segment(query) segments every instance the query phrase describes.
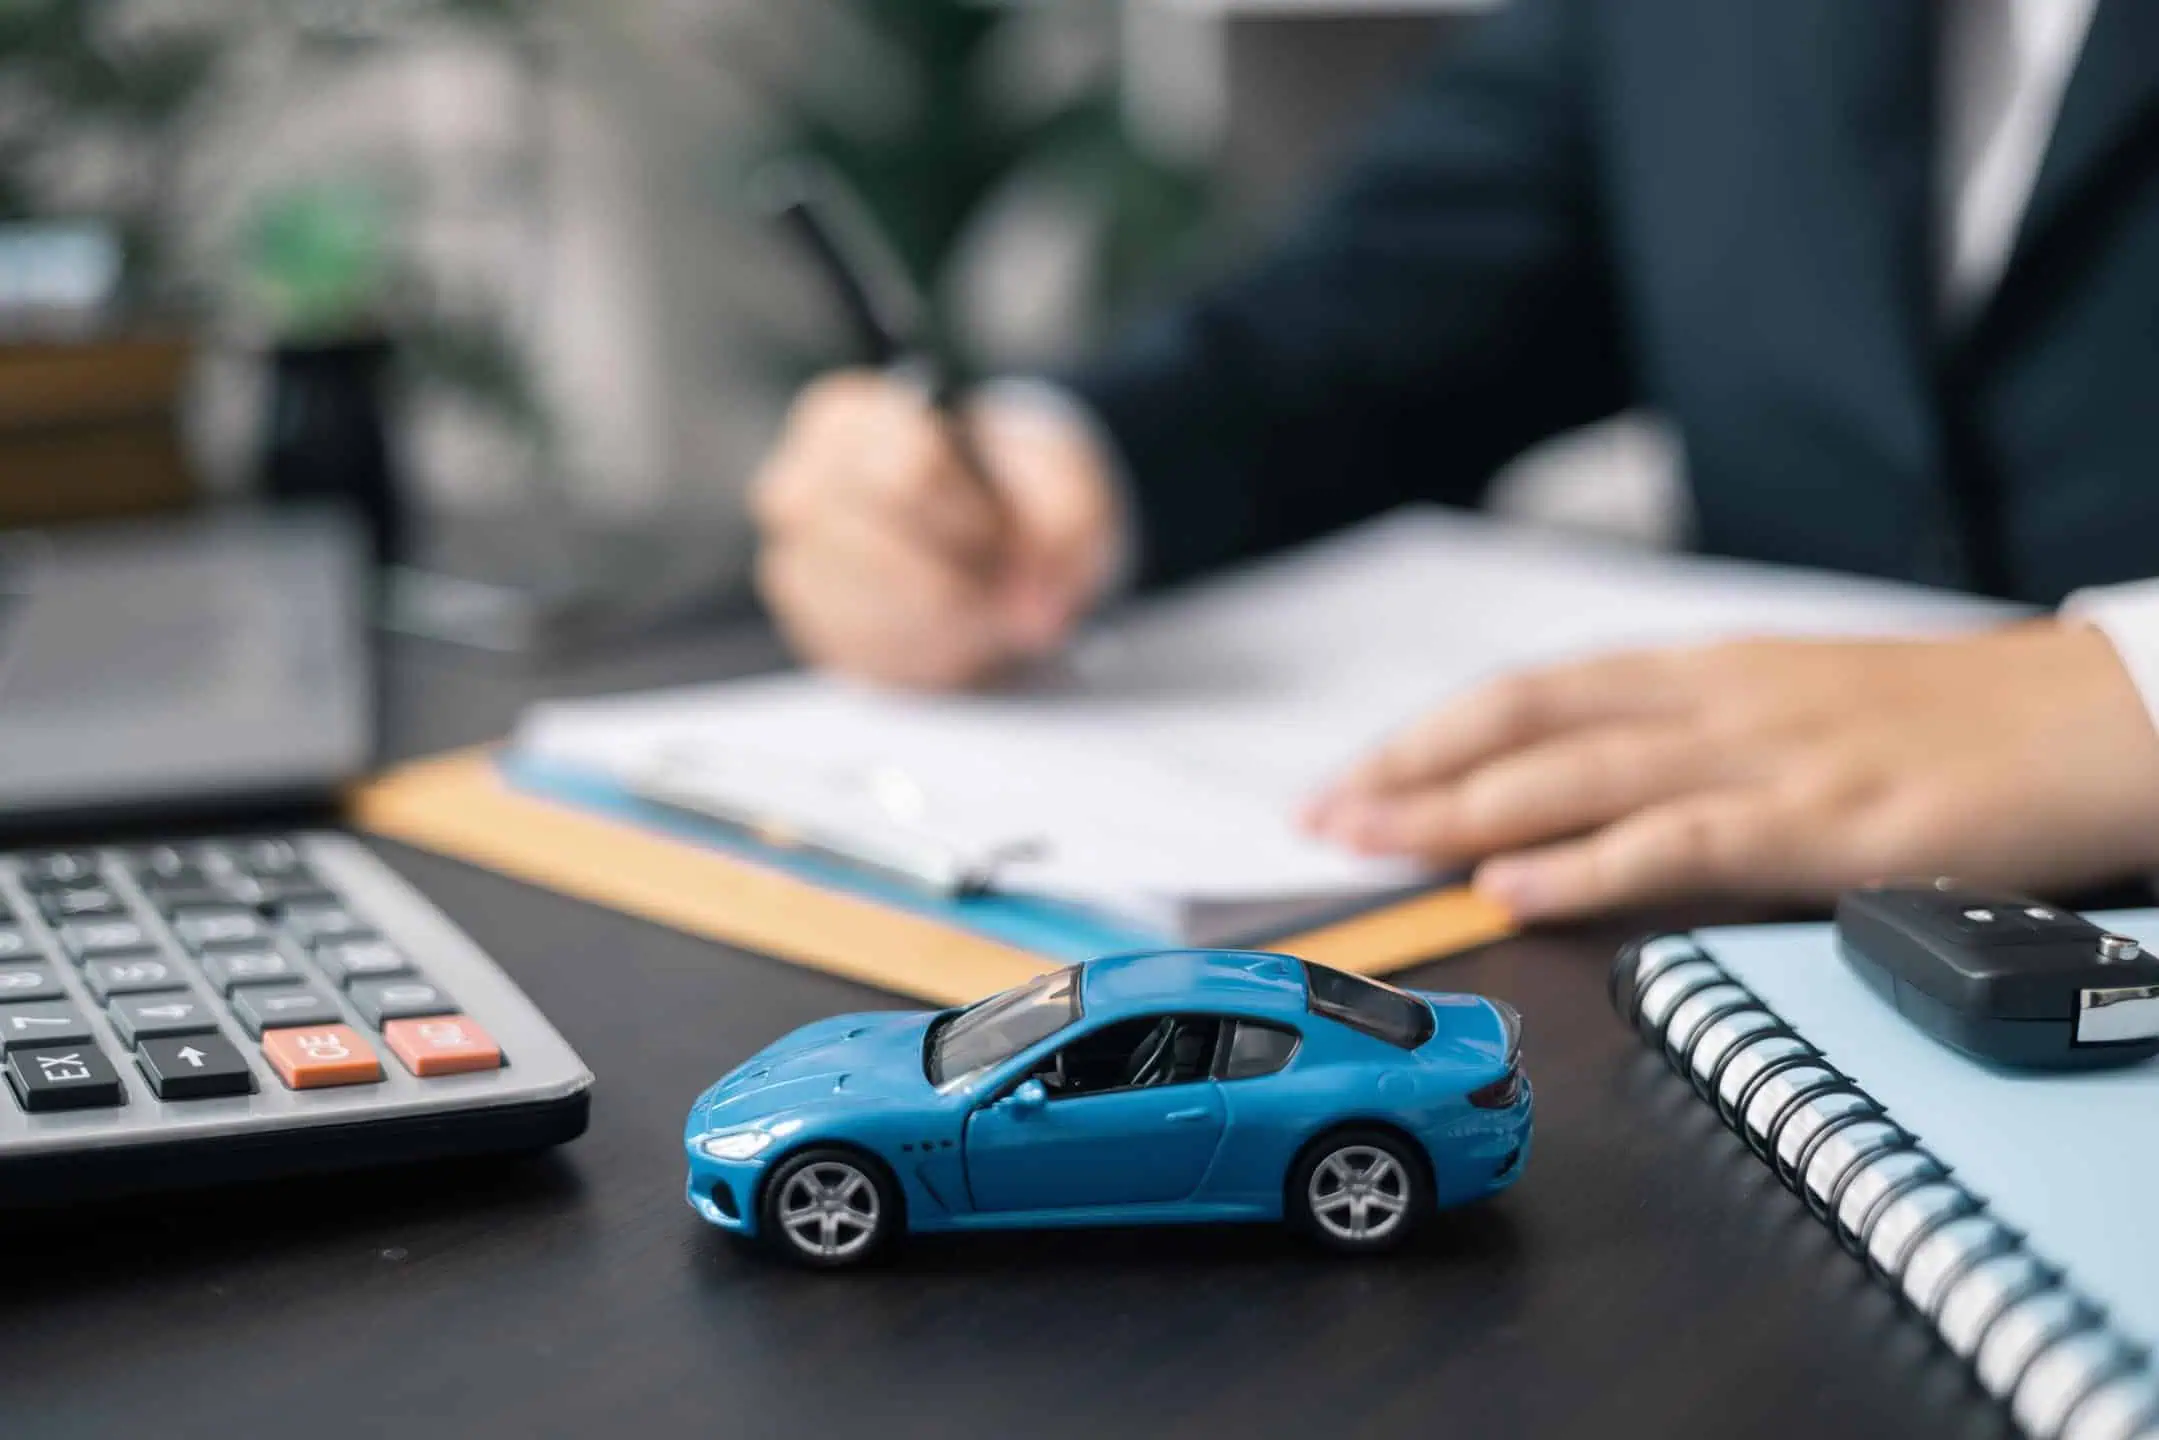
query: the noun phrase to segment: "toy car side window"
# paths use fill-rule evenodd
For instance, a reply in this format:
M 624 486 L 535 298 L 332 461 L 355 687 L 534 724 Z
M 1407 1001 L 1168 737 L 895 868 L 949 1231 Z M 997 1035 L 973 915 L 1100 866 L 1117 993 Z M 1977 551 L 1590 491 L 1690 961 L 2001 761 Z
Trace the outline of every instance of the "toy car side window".
M 1256 1078 L 1277 1073 L 1286 1066 L 1301 1042 L 1301 1035 L 1288 1028 L 1251 1020 L 1228 1021 L 1217 1074 L 1224 1081 Z
M 1428 1005 L 1395 987 L 1364 977 L 1347 974 L 1313 962 L 1304 961 L 1309 1010 L 1404 1050 L 1416 1049 L 1433 1037 L 1436 1022 Z
M 1151 1015 L 1114 1022 L 1071 1041 L 1036 1068 L 1033 1077 L 1041 1081 L 1053 1100 L 1122 1090 L 1193 1082 L 1209 1078 L 1221 1021 L 1213 1016 Z

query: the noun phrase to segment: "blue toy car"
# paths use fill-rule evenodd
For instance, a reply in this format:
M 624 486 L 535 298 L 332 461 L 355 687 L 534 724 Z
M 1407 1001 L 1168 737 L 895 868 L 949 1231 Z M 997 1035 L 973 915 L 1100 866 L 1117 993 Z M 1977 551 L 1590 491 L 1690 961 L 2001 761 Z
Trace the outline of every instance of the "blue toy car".
M 1518 1178 L 1530 1147 L 1532 1092 L 1519 1067 L 1519 1017 L 1507 1005 L 1474 996 L 1404 991 L 1281 954 L 1185 950 L 1110 957 L 1054 971 L 960 1011 L 850 1014 L 804 1027 L 763 1050 L 701 1095 L 686 1121 L 689 1203 L 709 1222 L 814 1267 L 842 1267 L 868 1260 L 902 1232 L 1287 1219 L 1332 1249 L 1372 1253 L 1402 1244 L 1428 1213 L 1493 1194 Z

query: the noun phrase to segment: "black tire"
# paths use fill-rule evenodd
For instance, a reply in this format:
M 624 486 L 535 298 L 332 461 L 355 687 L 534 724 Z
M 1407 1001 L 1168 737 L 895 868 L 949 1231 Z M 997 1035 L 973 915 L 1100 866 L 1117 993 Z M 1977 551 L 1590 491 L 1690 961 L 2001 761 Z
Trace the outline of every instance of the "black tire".
M 796 1264 L 819 1269 L 843 1269 L 868 1263 L 887 1250 L 904 1225 L 902 1198 L 886 1166 L 865 1152 L 844 1146 L 823 1146 L 806 1149 L 778 1163 L 762 1188 L 759 1203 L 759 1239 L 769 1251 Z
M 1432 1195 L 1428 1169 L 1417 1147 L 1391 1131 L 1371 1126 L 1347 1126 L 1318 1137 L 1301 1151 L 1286 1180 L 1285 1210 L 1291 1224 L 1324 1247 L 1345 1254 L 1377 1254 L 1400 1248 L 1421 1228 L 1430 1210 Z

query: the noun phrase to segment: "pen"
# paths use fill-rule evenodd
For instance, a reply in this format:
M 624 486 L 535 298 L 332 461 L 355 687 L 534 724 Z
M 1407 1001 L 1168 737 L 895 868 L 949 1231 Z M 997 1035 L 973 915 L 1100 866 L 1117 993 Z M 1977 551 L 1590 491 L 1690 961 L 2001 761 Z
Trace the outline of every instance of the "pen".
M 865 218 L 846 225 L 845 188 L 825 169 L 798 162 L 776 168 L 761 179 L 775 217 L 819 270 L 854 337 L 863 362 L 882 369 L 910 366 L 927 373 L 927 397 L 965 476 L 995 505 L 1002 499 L 960 410 L 966 387 L 953 366 L 941 363 L 905 335 L 909 327 L 892 317 L 890 296 L 906 283 L 902 271 Z

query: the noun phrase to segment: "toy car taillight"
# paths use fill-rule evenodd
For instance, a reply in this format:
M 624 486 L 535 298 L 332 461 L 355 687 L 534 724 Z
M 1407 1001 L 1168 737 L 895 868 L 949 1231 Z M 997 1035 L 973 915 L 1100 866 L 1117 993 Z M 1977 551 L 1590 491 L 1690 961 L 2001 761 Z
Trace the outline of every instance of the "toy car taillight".
M 1519 1102 L 1521 1091 L 1521 1074 L 1517 1065 L 1498 1080 L 1471 1091 L 1465 1097 L 1470 1105 L 1480 1108 L 1499 1110 L 1512 1108 Z

